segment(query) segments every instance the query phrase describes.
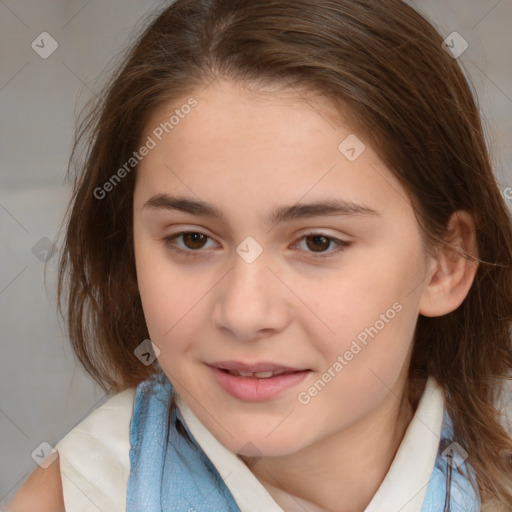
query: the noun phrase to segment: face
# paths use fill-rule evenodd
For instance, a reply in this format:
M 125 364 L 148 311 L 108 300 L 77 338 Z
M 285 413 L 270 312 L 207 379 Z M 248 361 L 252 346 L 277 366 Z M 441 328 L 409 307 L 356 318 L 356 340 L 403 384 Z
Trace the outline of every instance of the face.
M 155 144 L 138 166 L 134 198 L 134 237 L 138 284 L 150 337 L 160 351 L 159 363 L 191 410 L 225 447 L 240 454 L 288 455 L 357 426 L 393 401 L 404 386 L 412 340 L 429 264 L 421 233 L 406 192 L 366 141 L 341 119 L 334 126 L 326 112 L 334 110 L 325 99 L 281 90 L 252 93 L 237 84 L 218 80 L 193 96 L 197 102 L 193 108 L 182 108 L 188 99 L 161 107 L 148 122 L 143 139 L 152 138 Z M 179 121 L 165 134 L 160 127 L 179 109 Z

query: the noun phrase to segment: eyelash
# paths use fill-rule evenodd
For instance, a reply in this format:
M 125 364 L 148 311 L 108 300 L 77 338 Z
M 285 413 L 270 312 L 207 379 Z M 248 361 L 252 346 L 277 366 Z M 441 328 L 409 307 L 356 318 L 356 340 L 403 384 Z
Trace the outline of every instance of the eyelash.
M 186 234 L 199 234 L 204 236 L 211 240 L 212 238 L 205 234 L 199 231 L 182 231 L 162 239 L 167 248 L 177 253 L 182 254 L 187 257 L 204 257 L 205 255 L 199 253 L 204 252 L 200 249 L 194 250 L 190 249 L 186 250 L 177 247 L 174 240 Z M 308 237 L 317 236 L 321 236 L 334 243 L 338 246 L 335 249 L 327 252 L 320 253 L 308 252 L 315 258 L 326 258 L 342 252 L 351 245 L 351 243 L 325 234 L 320 232 L 309 232 L 302 236 L 299 241 L 300 241 Z

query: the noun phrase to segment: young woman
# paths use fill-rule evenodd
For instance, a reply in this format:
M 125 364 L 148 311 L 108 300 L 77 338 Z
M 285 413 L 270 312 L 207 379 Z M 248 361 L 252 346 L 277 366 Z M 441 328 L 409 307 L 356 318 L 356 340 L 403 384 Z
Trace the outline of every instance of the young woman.
M 204 511 L 209 510 L 371 512 L 512 510 L 512 440 L 506 429 L 503 383 L 511 377 L 512 229 L 509 213 L 494 178 L 475 101 L 457 62 L 435 29 L 416 11 L 400 0 L 314 0 L 276 1 L 177 0 L 163 10 L 135 44 L 78 139 L 89 142 L 87 156 L 77 176 L 67 224 L 60 278 L 61 299 L 66 298 L 70 340 L 83 365 L 98 382 L 119 392 L 58 443 L 59 460 L 32 475 L 12 504 L 14 512 L 36 499 L 40 510 Z

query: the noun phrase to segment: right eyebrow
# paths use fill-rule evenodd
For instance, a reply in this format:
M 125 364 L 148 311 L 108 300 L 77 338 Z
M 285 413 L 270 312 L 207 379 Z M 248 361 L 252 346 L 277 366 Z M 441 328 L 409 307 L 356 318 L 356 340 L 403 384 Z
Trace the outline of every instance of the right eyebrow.
M 190 199 L 185 197 L 176 197 L 165 194 L 160 194 L 153 196 L 144 203 L 143 209 L 168 210 L 177 210 L 186 213 L 214 218 L 219 220 L 224 221 L 224 217 L 221 211 L 214 206 L 201 200 Z

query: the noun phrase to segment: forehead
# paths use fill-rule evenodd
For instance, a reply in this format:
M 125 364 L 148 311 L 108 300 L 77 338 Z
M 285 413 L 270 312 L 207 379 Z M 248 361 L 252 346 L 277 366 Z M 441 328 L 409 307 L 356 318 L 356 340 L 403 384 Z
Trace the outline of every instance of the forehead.
M 234 202 L 275 202 L 281 199 L 289 204 L 299 201 L 300 197 L 313 194 L 319 197 L 333 191 L 346 195 L 345 199 L 357 202 L 372 199 L 376 209 L 385 202 L 385 191 L 407 198 L 400 185 L 367 142 L 357 134 L 331 101 L 315 92 L 274 86 L 252 90 L 238 83 L 216 80 L 207 87 L 179 100 L 164 105 L 154 112 L 145 128 L 143 140 L 152 137 L 156 145 L 139 164 L 137 175 L 137 186 L 148 194 L 166 193 L 178 188 L 183 192 L 215 204 L 227 200 Z
M 145 127 L 145 132 L 149 134 L 156 128 L 171 120 L 173 112 L 180 117 L 171 121 L 172 129 L 164 132 L 163 136 L 172 134 L 174 139 L 189 138 L 192 132 L 197 137 L 207 136 L 211 139 L 217 133 L 224 133 L 230 130 L 231 139 L 245 137 L 249 131 L 251 135 L 280 132 L 282 137 L 286 131 L 298 133 L 314 130 L 334 129 L 344 121 L 334 103 L 323 95 L 310 89 L 291 87 L 280 83 L 261 85 L 251 85 L 219 79 L 218 79 L 188 95 L 165 103 L 153 113 Z M 195 104 L 191 109 L 187 105 L 192 99 Z M 300 126 L 294 123 L 301 120 Z

